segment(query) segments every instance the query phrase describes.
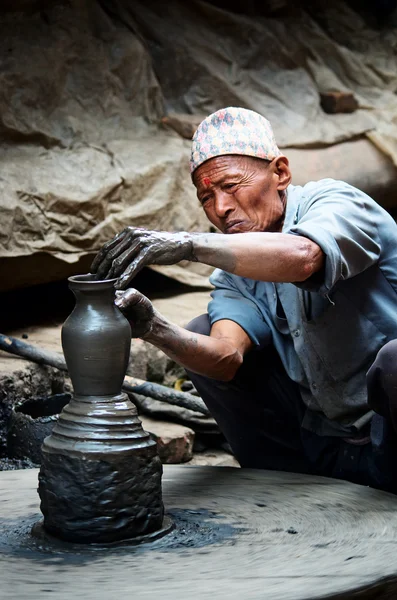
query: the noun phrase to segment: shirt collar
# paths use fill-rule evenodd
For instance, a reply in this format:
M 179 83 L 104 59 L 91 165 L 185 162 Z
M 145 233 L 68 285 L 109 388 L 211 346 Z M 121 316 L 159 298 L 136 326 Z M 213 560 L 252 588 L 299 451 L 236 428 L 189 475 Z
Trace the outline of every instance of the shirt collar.
M 283 233 L 287 231 L 293 227 L 297 223 L 299 219 L 299 209 L 300 205 L 301 193 L 302 188 L 299 186 L 293 186 L 291 183 L 286 190 L 287 197 L 286 204 L 286 209 L 284 221 L 282 231 Z

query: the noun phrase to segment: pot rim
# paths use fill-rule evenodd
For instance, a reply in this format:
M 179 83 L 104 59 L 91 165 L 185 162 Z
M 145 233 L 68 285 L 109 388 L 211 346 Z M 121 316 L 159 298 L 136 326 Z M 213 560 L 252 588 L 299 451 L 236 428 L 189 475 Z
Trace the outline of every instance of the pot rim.
M 109 288 L 113 287 L 118 278 L 96 280 L 94 274 L 88 273 L 87 274 L 75 275 L 68 278 L 68 281 L 71 287 L 91 289 L 100 287 L 105 288 Z

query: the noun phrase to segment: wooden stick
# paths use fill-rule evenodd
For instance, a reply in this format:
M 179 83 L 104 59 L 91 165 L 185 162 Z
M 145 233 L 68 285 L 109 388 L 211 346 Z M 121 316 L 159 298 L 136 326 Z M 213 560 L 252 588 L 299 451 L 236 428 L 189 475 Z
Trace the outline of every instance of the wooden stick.
M 0 334 L 0 349 L 12 354 L 17 355 L 30 361 L 35 363 L 54 367 L 62 371 L 67 371 L 67 368 L 64 356 L 56 352 L 45 350 L 19 340 L 11 336 Z
M 129 393 L 134 393 L 153 398 L 157 400 L 188 409 L 205 415 L 209 415 L 209 411 L 201 399 L 185 392 L 180 392 L 159 384 L 145 381 L 134 377 L 126 376 L 123 385 L 123 390 Z M 12 337 L 0 333 L 0 349 L 12 354 L 17 355 L 34 363 L 54 367 L 62 371 L 67 371 L 67 366 L 63 355 L 56 352 L 42 349 Z
M 180 392 L 159 384 L 143 380 L 126 375 L 123 384 L 123 391 L 134 393 L 153 398 L 157 400 L 161 401 L 207 415 L 210 414 L 205 404 L 200 398 L 186 392 Z

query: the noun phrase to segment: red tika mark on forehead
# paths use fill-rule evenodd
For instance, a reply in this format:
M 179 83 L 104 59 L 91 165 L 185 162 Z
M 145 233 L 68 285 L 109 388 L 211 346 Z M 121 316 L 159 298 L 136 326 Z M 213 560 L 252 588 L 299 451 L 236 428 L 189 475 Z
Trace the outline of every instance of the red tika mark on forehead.
M 206 176 L 203 180 L 205 186 L 207 186 L 207 187 L 211 185 L 211 180 L 207 177 Z

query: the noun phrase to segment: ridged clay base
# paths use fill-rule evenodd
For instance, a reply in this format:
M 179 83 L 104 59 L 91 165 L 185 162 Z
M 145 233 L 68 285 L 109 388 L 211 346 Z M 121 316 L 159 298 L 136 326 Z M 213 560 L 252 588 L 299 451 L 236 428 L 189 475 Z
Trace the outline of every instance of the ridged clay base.
M 66 541 L 78 543 L 107 543 L 149 534 L 162 527 L 164 512 L 161 489 L 162 464 L 157 455 L 156 444 L 142 428 L 134 406 L 124 393 L 114 397 L 75 397 L 63 410 L 51 436 L 45 439 L 42 449 L 42 461 L 39 477 L 39 492 L 45 528 L 48 533 Z

